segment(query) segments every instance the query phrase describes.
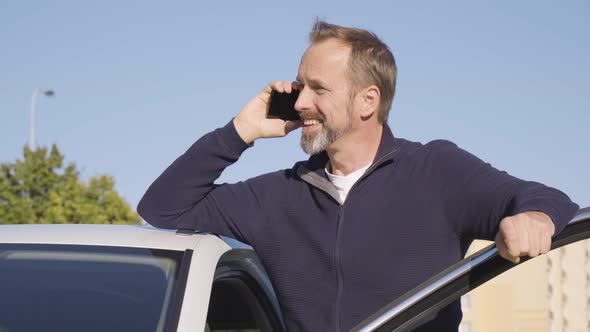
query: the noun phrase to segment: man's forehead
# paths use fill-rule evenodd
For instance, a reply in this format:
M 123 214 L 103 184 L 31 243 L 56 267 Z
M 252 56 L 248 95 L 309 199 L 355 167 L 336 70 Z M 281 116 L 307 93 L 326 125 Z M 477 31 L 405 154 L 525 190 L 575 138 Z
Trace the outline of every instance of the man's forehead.
M 341 53 L 346 54 L 350 53 L 351 49 L 349 45 L 344 42 L 334 38 L 331 38 L 317 42 L 311 44 L 305 52 L 312 52 L 316 51 L 321 52 L 332 51 Z
M 331 74 L 335 74 L 341 72 L 348 64 L 348 59 L 350 55 L 350 47 L 347 46 L 335 40 L 328 40 L 312 44 L 306 51 L 302 57 L 297 78 L 298 81 L 311 80 L 319 82 L 323 81 L 322 77 Z
M 316 78 L 315 76 L 307 76 L 305 77 L 300 74 L 298 74 L 296 80 L 297 82 L 302 83 L 325 87 L 329 85 L 329 82 L 324 80 L 320 78 Z

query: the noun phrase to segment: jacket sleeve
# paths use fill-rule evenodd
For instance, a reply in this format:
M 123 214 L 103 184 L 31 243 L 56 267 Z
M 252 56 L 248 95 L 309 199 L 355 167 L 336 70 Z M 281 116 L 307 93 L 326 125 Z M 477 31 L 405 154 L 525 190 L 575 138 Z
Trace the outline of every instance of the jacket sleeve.
M 138 204 L 137 211 L 147 223 L 160 228 L 189 228 L 231 237 L 250 244 L 256 223 L 260 220 L 261 202 L 252 187 L 253 181 L 219 185 L 213 184 L 225 168 L 237 161 L 240 156 L 249 146 L 240 137 L 231 120 L 227 125 L 203 136 L 169 166 L 150 186 Z
M 528 211 L 541 211 L 548 215 L 555 224 L 555 234 L 563 230 L 579 208 L 577 204 L 573 203 L 565 193 L 536 182 L 522 180 L 512 176 L 505 172 L 498 170 L 469 153 L 461 149 L 451 142 L 439 140 L 431 143 L 432 147 L 431 156 L 436 176 L 444 203 L 445 213 L 461 239 L 481 239 L 494 240 L 495 236 L 499 229 L 499 222 L 505 217 Z

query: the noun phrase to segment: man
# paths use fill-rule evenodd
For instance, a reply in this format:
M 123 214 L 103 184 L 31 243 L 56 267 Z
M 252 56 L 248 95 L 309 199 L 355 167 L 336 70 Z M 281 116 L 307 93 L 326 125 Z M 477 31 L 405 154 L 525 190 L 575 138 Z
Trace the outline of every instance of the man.
M 311 33 L 311 44 L 302 57 L 296 83 L 274 81 L 244 106 L 237 116 L 224 127 L 205 135 L 169 166 L 147 191 L 138 206 L 139 214 L 153 226 L 167 228 L 192 228 L 234 237 L 253 246 L 266 268 L 275 288 L 288 331 L 344 331 L 354 326 L 386 304 L 463 257 L 474 238 L 494 239 L 503 257 L 517 263 L 521 255 L 537 256 L 549 251 L 552 235 L 564 228 L 578 208 L 565 194 L 538 183 L 522 181 L 492 167 L 447 141 L 435 141 L 425 145 L 394 137 L 386 123 L 395 90 L 396 67 L 393 55 L 374 34 L 317 21 Z M 264 175 L 235 184 L 214 185 L 214 180 L 259 138 L 281 137 L 302 126 L 301 147 L 312 157 L 287 169 Z M 300 94 L 295 106 L 303 121 L 289 122 L 264 117 L 271 89 L 289 93 L 299 88 Z M 456 330 L 461 319 L 460 303 L 452 303 L 422 329 L 441 331 Z

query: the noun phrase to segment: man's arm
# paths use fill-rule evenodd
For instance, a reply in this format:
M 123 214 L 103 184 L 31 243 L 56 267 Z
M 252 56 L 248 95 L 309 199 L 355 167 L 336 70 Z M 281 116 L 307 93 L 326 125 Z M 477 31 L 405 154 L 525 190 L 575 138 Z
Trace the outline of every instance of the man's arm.
M 235 184 L 214 185 L 214 181 L 220 176 L 225 168 L 237 161 L 240 156 L 256 139 L 264 137 L 282 137 L 300 126 L 298 122 L 288 122 L 278 119 L 266 119 L 265 112 L 271 89 L 282 91 L 291 92 L 291 83 L 283 82 L 275 82 L 270 84 L 259 94 L 250 101 L 232 121 L 225 126 L 203 136 L 169 166 L 152 184 L 145 193 L 137 207 L 138 212 L 146 221 L 154 226 L 164 228 L 192 228 L 216 233 L 233 237 L 245 242 L 252 238 L 253 228 L 252 222 L 258 219 L 262 204 L 259 193 L 273 188 L 264 188 L 264 181 L 251 180 Z
M 573 217 L 578 208 L 563 192 L 536 182 L 521 180 L 495 168 L 447 141 L 434 141 L 431 157 L 439 179 L 444 179 L 441 186 L 447 215 L 459 237 L 463 239 L 472 239 L 477 238 L 495 240 L 500 253 L 504 258 L 518 263 L 518 257 L 524 255 L 534 256 L 549 251 L 552 236 L 560 232 Z

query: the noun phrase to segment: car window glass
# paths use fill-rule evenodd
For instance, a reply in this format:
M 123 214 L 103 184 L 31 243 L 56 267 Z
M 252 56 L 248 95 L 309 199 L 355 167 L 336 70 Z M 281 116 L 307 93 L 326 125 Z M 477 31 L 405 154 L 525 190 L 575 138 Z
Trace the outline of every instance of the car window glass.
M 182 252 L 133 248 L 61 245 L 8 245 L 2 244 L 0 250 L 0 331 L 28 332 L 34 331 L 159 331 L 163 329 L 177 278 Z
M 576 242 L 525 262 L 502 274 L 462 297 L 463 318 L 460 331 L 478 332 L 497 331 L 587 331 L 589 322 L 587 314 L 590 310 L 590 240 Z M 482 241 L 471 246 L 470 252 L 490 244 Z

